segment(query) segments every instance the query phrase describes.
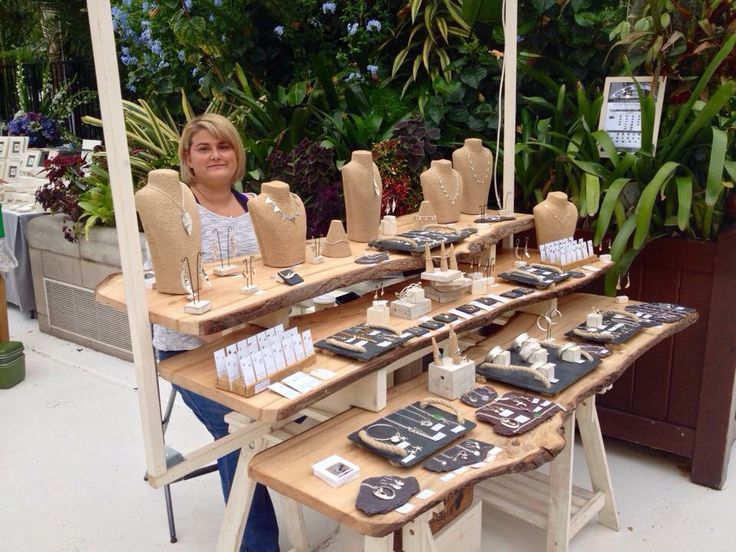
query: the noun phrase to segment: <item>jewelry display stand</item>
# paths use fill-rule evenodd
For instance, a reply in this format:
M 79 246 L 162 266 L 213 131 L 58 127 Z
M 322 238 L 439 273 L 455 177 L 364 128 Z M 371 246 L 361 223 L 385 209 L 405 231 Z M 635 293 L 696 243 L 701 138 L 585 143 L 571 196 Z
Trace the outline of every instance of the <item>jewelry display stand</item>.
M 304 206 L 301 199 L 295 194 L 290 192 L 288 184 L 280 181 L 264 182 L 261 187 L 261 193 L 249 201 L 248 206 L 264 266 L 280 268 L 291 267 L 305 262 L 307 224 Z
M 577 207 L 569 201 L 565 192 L 549 192 L 545 200 L 535 206 L 533 212 L 535 219 L 535 228 L 537 243 L 542 244 L 572 237 L 576 228 L 578 216 Z
M 476 418 L 481 421 L 489 423 L 493 426 L 493 430 L 500 435 L 509 436 L 521 435 L 533 429 L 550 418 L 562 409 L 557 403 L 544 399 L 515 392 L 510 392 L 501 396 L 492 402 L 476 411 Z
M 587 320 L 575 328 L 568 332 L 568 336 L 573 337 L 587 341 L 591 341 L 599 343 L 605 343 L 618 344 L 626 342 L 639 332 L 643 327 L 636 316 L 629 312 L 612 309 L 600 310 L 602 317 L 602 324 L 596 328 L 588 326 Z
M 428 388 L 429 392 L 449 400 L 454 400 L 473 389 L 475 381 L 475 362 L 466 358 L 461 355 L 457 337 L 451 326 L 450 329 L 449 352 L 441 356 L 434 338 L 432 338 L 433 350 L 433 361 L 429 365 Z
M 216 387 L 223 390 L 232 392 L 245 397 L 251 397 L 267 389 L 272 385 L 295 373 L 315 364 L 317 357 L 313 354 L 304 359 L 293 364 L 288 365 L 284 368 L 273 373 L 263 378 L 254 380 L 253 382 L 247 383 L 241 380 L 242 386 L 231 386 L 229 380 L 218 377 Z
M 441 224 L 454 223 L 460 220 L 463 185 L 461 175 L 452 168 L 451 162 L 447 160 L 433 160 L 429 169 L 420 174 L 420 181 L 424 199 L 431 202 L 437 217 L 437 222 Z
M 201 232 L 198 208 L 192 192 L 185 184 L 180 182 L 178 172 L 171 170 L 162 169 L 151 171 L 148 176 L 148 183 L 135 194 L 136 209 L 140 216 L 149 248 L 156 278 L 155 289 L 160 292 L 171 294 L 188 294 L 182 283 L 181 274 L 181 262 L 183 258 L 195 259 L 201 248 Z
M 343 191 L 345 200 L 347 231 L 348 238 L 352 241 L 365 243 L 375 239 L 378 235 L 379 231 L 382 190 L 381 176 L 370 151 L 359 150 L 352 153 L 351 161 L 342 168 Z
M 470 227 L 459 229 L 441 225 L 425 225 L 424 230 L 410 230 L 394 236 L 384 237 L 370 241 L 368 245 L 376 249 L 405 252 L 417 254 L 423 252 L 427 245 L 431 250 L 443 245 L 456 243 L 476 233 L 477 229 Z
M 505 280 L 524 284 L 534 286 L 539 289 L 544 289 L 566 280 L 572 276 L 569 272 L 564 272 L 556 267 L 533 263 L 516 268 L 512 270 L 499 273 L 499 277 Z
M 341 220 L 332 220 L 322 248 L 322 253 L 325 257 L 336 258 L 349 257 L 353 255 L 348 237 Z
M 468 439 L 436 455 L 424 462 L 423 467 L 428 470 L 436 472 L 449 472 L 465 466 L 470 466 L 486 460 L 490 460 L 503 450 L 501 448 L 489 443 L 485 443 L 472 439 Z
M 463 184 L 463 190 L 461 204 L 461 213 L 476 215 L 483 213 L 487 204 L 491 183 L 491 177 L 493 158 L 491 151 L 483 146 L 482 140 L 475 138 L 469 138 L 464 141 L 464 146 L 454 151 L 452 155 L 452 166 L 461 176 Z
M 387 459 L 394 465 L 407 468 L 419 463 L 431 456 L 449 443 L 458 439 L 477 426 L 475 423 L 464 418 L 455 407 L 448 402 L 436 399 L 426 399 L 385 415 L 355 432 L 348 435 L 348 439 L 374 453 Z M 441 405 L 445 408 L 431 406 L 435 404 Z

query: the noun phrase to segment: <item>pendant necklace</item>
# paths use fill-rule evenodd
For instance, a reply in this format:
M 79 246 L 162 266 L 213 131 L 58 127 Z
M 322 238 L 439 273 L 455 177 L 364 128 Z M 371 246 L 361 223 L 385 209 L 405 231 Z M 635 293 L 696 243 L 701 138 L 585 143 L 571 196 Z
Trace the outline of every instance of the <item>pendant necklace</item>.
M 380 196 L 381 194 L 379 186 L 376 177 L 376 172 L 378 172 L 378 170 L 372 162 L 372 181 L 373 185 L 374 193 L 376 196 Z M 380 171 L 379 173 L 379 178 L 380 176 Z
M 390 487 L 386 485 L 372 485 L 366 482 L 364 482 L 360 485 L 368 488 L 372 490 L 372 494 L 378 498 L 384 500 L 391 500 L 395 498 L 396 494 L 395 490 Z
M 182 225 L 184 229 L 188 236 L 192 236 L 193 230 L 193 222 L 191 214 L 184 209 L 184 190 L 182 189 L 181 203 L 177 202 L 171 195 L 164 191 L 156 187 L 152 187 L 153 190 L 166 197 L 180 209 L 181 213 L 181 219 Z
M 489 181 L 491 167 L 490 160 L 490 150 L 484 150 L 488 155 L 484 155 L 486 162 L 487 166 L 487 170 L 483 178 L 478 178 L 476 174 L 475 170 L 470 153 L 467 148 L 465 150 L 465 155 L 470 169 L 474 180 L 477 186 L 482 186 Z
M 455 174 L 456 186 L 457 186 L 455 191 L 454 196 L 450 196 L 439 174 L 437 174 L 437 180 L 440 188 L 444 196 L 450 201 L 451 205 L 454 205 L 457 200 L 459 196 L 461 185 L 460 187 L 460 182 L 457 174 Z
M 550 207 L 547 203 L 543 202 L 542 203 L 542 204 L 552 215 L 561 225 L 564 225 L 569 218 L 572 211 L 568 209 L 563 219 L 559 219 L 561 218 L 556 214 L 554 209 Z
M 266 197 L 265 202 L 266 204 L 271 206 L 271 208 L 274 213 L 278 213 L 283 220 L 287 220 L 294 223 L 296 218 L 299 216 L 299 206 L 295 198 L 295 194 L 291 193 L 290 194 L 292 213 L 287 213 L 284 209 L 279 207 L 268 194 L 265 194 Z

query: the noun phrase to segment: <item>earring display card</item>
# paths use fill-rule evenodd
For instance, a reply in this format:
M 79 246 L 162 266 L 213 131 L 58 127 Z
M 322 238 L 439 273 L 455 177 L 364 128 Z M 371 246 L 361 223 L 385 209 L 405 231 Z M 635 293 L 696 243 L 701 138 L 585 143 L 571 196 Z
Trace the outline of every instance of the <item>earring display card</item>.
M 445 446 L 466 434 L 477 425 L 472 421 L 466 420 L 461 424 L 457 424 L 457 416 L 447 411 L 430 405 L 422 408 L 419 401 L 382 417 L 348 436 L 350 440 L 378 455 L 388 459 L 392 464 L 404 467 L 410 467 L 431 456 Z M 358 434 L 363 430 L 373 442 L 394 446 L 403 450 L 405 454 L 400 454 L 396 451 L 387 451 L 365 442 Z
M 499 301 L 490 297 L 479 297 L 474 300 L 475 302 L 480 303 L 486 306 L 491 307 L 496 305 L 500 302 Z
M 426 320 L 419 324 L 419 327 L 424 329 L 431 330 L 436 330 L 441 328 L 446 324 L 435 320 Z
M 413 230 L 394 236 L 371 241 L 367 245 L 379 250 L 385 250 L 406 252 L 418 254 L 423 253 L 427 244 L 431 250 L 432 249 L 439 247 L 444 243 L 446 245 L 460 241 L 477 232 L 477 229 L 471 228 L 455 229 L 448 227 L 450 231 L 430 230 Z
M 554 395 L 562 391 L 596 368 L 602 362 L 597 358 L 588 359 L 583 357 L 580 362 L 569 362 L 561 359 L 556 346 L 541 344 L 541 347 L 547 351 L 548 361 L 555 365 L 554 374 L 555 381 L 550 381 L 550 387 L 546 387 L 543 382 L 533 376 L 522 371 L 513 370 L 514 366 L 530 367 L 530 363 L 521 358 L 518 350 L 510 349 L 511 359 L 511 370 L 492 366 L 487 363 L 481 363 L 476 368 L 476 373 L 492 380 L 501 382 L 549 396 Z
M 696 310 L 694 309 L 670 303 L 656 303 L 643 303 L 635 305 L 629 305 L 625 307 L 625 310 L 637 316 L 641 322 L 650 321 L 655 321 L 661 323 L 673 323 L 682 319 Z
M 612 354 L 612 350 L 603 346 L 599 345 L 581 343 L 579 346 L 583 352 L 584 352 L 595 358 L 599 359 L 607 357 Z
M 642 325 L 627 317 L 632 315 L 625 313 L 617 314 L 609 312 L 602 312 L 603 316 L 603 325 L 597 328 L 589 328 L 584 321 L 565 335 L 594 342 L 617 344 L 623 343 L 627 341 L 642 329 Z
M 533 293 L 535 291 L 527 288 L 522 288 L 518 287 L 520 288 L 515 288 L 502 293 L 499 295 L 502 297 L 514 299 Z
M 390 512 L 407 503 L 420 489 L 417 480 L 413 477 L 404 478 L 391 475 L 368 478 L 361 482 L 359 491 L 356 501 L 356 508 L 368 515 L 372 515 Z
M 498 393 L 491 387 L 479 387 L 467 392 L 460 396 L 460 400 L 465 404 L 474 408 L 482 407 L 498 397 Z
M 493 456 L 498 448 L 492 444 L 479 441 L 472 439 L 468 439 L 432 457 L 422 465 L 426 469 L 435 472 L 448 472 L 464 466 L 468 466 L 487 460 L 489 455 Z
M 398 334 L 382 328 L 361 324 L 341 331 L 315 343 L 315 347 L 350 358 L 365 361 L 369 360 L 401 345 L 414 337 L 413 333 L 405 332 Z
M 504 436 L 520 435 L 534 428 L 550 418 L 561 409 L 559 405 L 551 401 L 541 398 L 514 392 L 505 394 L 489 404 L 476 411 L 476 418 L 484 422 L 490 423 L 497 434 Z
M 411 327 L 404 330 L 406 334 L 407 333 L 411 333 L 413 336 L 417 337 L 428 334 L 430 331 L 429 329 L 423 328 L 419 326 L 414 326 L 416 327 Z
M 498 275 L 505 280 L 534 286 L 540 289 L 545 289 L 553 284 L 563 282 L 572 276 L 569 272 L 560 272 L 551 268 L 547 268 L 543 265 L 532 264 L 509 271 L 502 272 Z

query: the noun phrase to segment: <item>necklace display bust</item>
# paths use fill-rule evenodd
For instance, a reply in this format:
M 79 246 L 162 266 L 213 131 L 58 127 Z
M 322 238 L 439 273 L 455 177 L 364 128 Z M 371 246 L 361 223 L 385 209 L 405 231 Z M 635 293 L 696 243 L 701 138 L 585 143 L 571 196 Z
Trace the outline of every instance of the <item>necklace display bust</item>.
M 575 205 L 568 201 L 567 195 L 563 192 L 554 191 L 549 192 L 545 200 L 535 206 L 533 210 L 537 243 L 542 244 L 573 236 L 577 225 L 578 211 Z
M 289 185 L 281 181 L 271 181 L 262 184 L 260 194 L 248 202 L 248 206 L 263 262 L 265 266 L 281 268 L 293 266 L 304 262 L 306 249 L 306 213 L 301 199 L 295 194 L 290 192 Z
M 156 289 L 160 292 L 174 294 L 184 294 L 188 292 L 182 284 L 181 273 L 182 258 L 188 257 L 191 261 L 196 259 L 201 247 L 201 231 L 199 214 L 195 199 L 188 186 L 179 181 L 179 174 L 174 170 L 163 169 L 150 171 L 147 184 L 135 194 L 135 202 L 144 230 L 156 276 Z
M 490 189 L 493 158 L 490 150 L 484 147 L 482 141 L 477 138 L 469 138 L 464 141 L 464 146 L 454 151 L 452 157 L 453 168 L 461 175 L 463 186 L 461 206 L 461 212 L 467 214 L 480 214 L 482 206 L 486 206 Z
M 345 201 L 347 232 L 348 238 L 353 241 L 366 243 L 378 237 L 379 231 L 382 190 L 382 183 L 380 174 L 374 162 L 370 151 L 362 150 L 352 152 L 351 161 L 344 166 L 342 170 L 343 189 Z
M 460 218 L 460 208 L 463 188 L 462 179 L 459 173 L 453 169 L 450 160 L 436 160 L 431 163 L 431 167 L 420 175 L 420 179 L 424 200 L 430 201 L 435 211 L 437 218 L 437 223 L 442 224 L 457 222 Z

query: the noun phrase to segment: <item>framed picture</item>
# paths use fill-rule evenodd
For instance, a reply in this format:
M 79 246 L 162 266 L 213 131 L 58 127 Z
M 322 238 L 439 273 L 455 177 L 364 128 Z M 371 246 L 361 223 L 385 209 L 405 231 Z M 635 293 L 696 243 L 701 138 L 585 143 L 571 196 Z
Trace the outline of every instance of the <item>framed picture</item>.
M 5 178 L 8 180 L 17 178 L 19 174 L 22 163 L 19 159 L 9 159 L 6 161 Z
M 0 159 L 4 159 L 7 156 L 9 147 L 9 137 L 4 136 L 0 136 Z M 1 173 L 0 173 L 1 176 L 3 174 Z
M 10 136 L 9 139 L 9 147 L 7 155 L 12 156 L 20 157 L 27 148 L 28 144 L 28 137 L 24 136 Z
M 25 152 L 23 163 L 23 167 L 26 169 L 31 169 L 39 167 L 41 163 L 42 153 L 40 150 L 36 150 L 30 149 Z

